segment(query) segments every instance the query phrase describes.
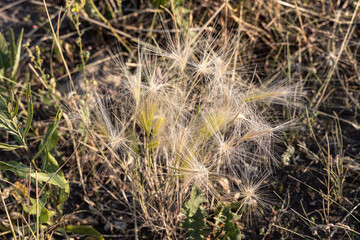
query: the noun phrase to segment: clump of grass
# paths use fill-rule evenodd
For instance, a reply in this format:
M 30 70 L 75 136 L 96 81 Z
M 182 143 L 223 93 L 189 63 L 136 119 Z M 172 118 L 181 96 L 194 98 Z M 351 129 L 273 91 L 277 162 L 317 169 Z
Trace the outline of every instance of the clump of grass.
M 282 83 L 269 83 L 257 84 L 244 74 L 244 68 L 239 65 L 240 48 L 240 37 L 233 35 L 231 41 L 221 45 L 217 43 L 217 38 L 203 33 L 193 34 L 177 33 L 173 36 L 168 33 L 165 48 L 150 49 L 141 45 L 135 69 L 127 68 L 123 61 L 117 59 L 118 70 L 111 79 L 121 87 L 106 96 L 95 93 L 87 106 L 91 107 L 91 120 L 86 116 L 80 116 L 93 136 L 100 144 L 102 156 L 122 186 L 126 185 L 136 204 L 127 199 L 126 203 L 145 226 L 149 226 L 153 229 L 166 232 L 169 237 L 177 232 L 173 230 L 180 225 L 178 215 L 183 204 L 188 198 L 193 186 L 199 189 L 205 194 L 208 207 L 215 207 L 217 203 L 239 202 L 237 212 L 242 216 L 253 216 L 262 212 L 267 205 L 261 194 L 262 185 L 266 177 L 270 175 L 272 167 L 277 163 L 272 141 L 285 125 L 275 126 L 270 123 L 266 114 L 272 104 L 287 105 L 295 96 L 295 87 L 287 87 Z M 252 180 L 251 176 L 257 176 L 259 180 Z

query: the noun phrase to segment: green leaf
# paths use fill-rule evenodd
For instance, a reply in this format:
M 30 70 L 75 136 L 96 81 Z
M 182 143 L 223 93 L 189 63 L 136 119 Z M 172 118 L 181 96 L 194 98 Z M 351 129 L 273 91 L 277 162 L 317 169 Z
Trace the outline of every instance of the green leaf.
M 37 180 L 41 182 L 47 182 L 54 185 L 58 186 L 60 188 L 64 189 L 66 193 L 70 192 L 69 184 L 67 180 L 65 178 L 59 171 L 57 174 L 49 173 L 43 173 L 41 172 L 37 173 Z M 21 163 L 15 162 L 16 161 L 11 161 L 7 163 L 0 161 L 0 170 L 9 171 L 13 172 L 16 175 L 20 177 L 25 179 L 29 177 L 30 169 L 29 167 Z M 32 179 L 36 179 L 36 173 L 31 171 L 31 175 L 30 175 Z
M 56 212 L 52 210 L 49 210 L 44 207 L 41 212 L 40 218 L 39 219 L 41 223 L 45 223 L 49 225 L 53 225 L 52 221 L 51 223 L 51 218 L 56 215 Z
M 10 55 L 10 65 L 13 66 L 14 66 L 15 54 L 15 39 L 13 30 L 12 28 L 8 30 L 9 39 Z
M 42 155 L 42 165 L 41 167 L 42 171 L 47 172 L 55 172 L 59 167 L 57 160 L 51 155 L 49 151 L 45 150 L 44 153 L 46 153 Z
M 60 226 L 57 228 L 57 229 L 65 239 L 69 239 L 69 238 L 65 230 L 66 229 Z
M 11 79 L 14 79 L 19 65 L 21 53 L 21 42 L 22 44 L 23 30 L 25 29 L 22 29 L 19 36 L 18 37 L 15 51 L 14 58 L 13 62 L 12 67 Z
M 70 192 L 66 190 L 60 189 L 59 188 L 59 193 L 57 195 L 58 205 L 60 205 L 64 203 L 69 197 Z
M 19 100 L 16 100 L 16 105 L 11 114 L 12 119 L 13 118 L 17 115 L 19 107 Z
M 32 99 L 30 83 L 27 88 L 26 94 L 27 102 L 28 111 L 27 116 L 25 129 L 23 133 L 23 134 L 24 139 L 30 129 L 32 120 L 33 118 L 33 103 Z
M 21 134 L 22 130 L 20 127 L 21 126 L 15 115 L 16 115 L 17 112 L 19 107 L 19 102 L 18 100 L 15 109 L 11 102 L 7 102 L 0 94 L 0 128 L 1 128 L 6 132 L 14 136 L 16 141 L 21 145 L 23 145 L 19 131 Z M 11 97 L 9 98 L 14 99 L 12 95 Z
M 66 232 L 82 234 L 84 234 L 92 236 L 99 240 L 104 240 L 104 238 L 97 230 L 90 226 L 84 225 L 69 225 L 65 227 Z
M 47 192 L 43 197 L 38 200 L 38 205 L 36 204 L 36 200 L 37 199 L 31 198 L 30 199 L 32 205 L 29 210 L 28 213 L 32 215 L 36 215 L 37 213 L 41 214 L 42 212 L 42 210 L 45 206 L 47 202 L 47 199 L 49 194 Z M 36 207 L 37 205 L 38 210 L 37 212 Z
M 0 149 L 4 151 L 13 151 L 13 150 L 25 148 L 25 146 L 21 145 L 11 145 L 3 143 L 0 143 Z
M 3 115 L 0 111 L 0 128 L 1 128 L 5 131 L 15 136 L 17 135 L 16 127 L 14 127 L 12 123 L 4 113 Z
M 188 230 L 188 239 L 200 240 L 204 239 L 205 234 L 210 232 L 205 230 L 207 226 L 204 220 L 205 216 L 207 215 L 205 210 L 201 204 L 206 200 L 201 193 L 201 191 L 195 187 L 193 187 L 191 196 L 189 200 L 185 203 L 181 211 L 181 215 L 188 217 L 182 221 L 182 227 L 187 228 Z
M 208 227 L 205 221 L 204 222 L 205 215 L 204 213 L 205 211 L 202 207 L 197 210 L 195 214 L 191 217 L 186 218 L 182 223 L 182 227 L 187 228 L 188 230 L 188 235 L 187 239 L 201 240 L 205 238 L 204 236 L 210 231 L 205 231 L 206 227 Z
M 160 6 L 165 6 L 167 2 L 167 0 L 153 0 L 152 3 L 155 8 L 160 8 Z
M 44 207 L 45 208 L 42 208 L 39 220 L 42 223 L 47 223 L 50 219 L 51 218 L 50 215 L 49 211 Z
M 35 159 L 42 153 L 42 152 L 51 140 L 53 138 L 51 138 L 54 133 L 55 132 L 58 125 L 60 121 L 62 115 L 62 111 L 60 110 L 57 114 L 53 122 L 48 128 L 44 139 L 43 144 L 40 145 L 38 153 L 32 158 Z
M 53 150 L 56 147 L 57 143 L 59 137 L 57 133 L 57 132 L 56 128 L 55 130 L 51 136 L 46 146 L 46 150 L 49 151 Z
M 241 240 L 241 233 L 237 225 L 236 225 L 232 222 L 237 219 L 239 216 L 236 214 L 232 213 L 228 207 L 224 208 L 215 219 L 219 222 L 223 224 L 223 228 L 222 226 L 218 231 L 218 235 L 219 233 L 220 235 L 219 239 L 222 240 L 229 240 L 227 239 L 234 240 Z
M 4 97 L 3 98 L 0 94 L 0 110 L 2 111 L 6 111 L 7 109 L 7 102 Z
M 1 32 L 0 35 L 0 53 L 5 54 L 5 56 L 8 52 L 8 46 L 6 41 L 5 38 Z
M 46 223 L 51 224 L 51 220 L 50 222 L 51 217 L 55 216 L 56 214 L 56 212 L 51 210 L 50 211 L 46 209 L 46 205 L 48 196 L 49 196 L 49 192 L 47 192 L 38 202 L 38 206 L 35 198 L 30 198 L 31 206 L 29 210 L 27 204 L 23 203 L 22 204 L 23 210 L 28 213 L 32 215 L 36 215 L 38 212 L 39 216 L 39 219 L 41 223 Z M 39 210 L 36 210 L 36 206 L 37 208 Z
M 195 214 L 203 202 L 207 201 L 206 200 L 199 189 L 195 187 L 193 187 L 190 199 L 185 203 L 185 208 L 190 210 L 189 211 L 188 216 L 191 217 Z
M 6 69 L 8 64 L 8 55 L 7 57 L 8 51 L 8 46 L 6 41 L 2 33 L 0 33 L 0 70 L 2 69 Z M 0 74 L 2 74 L 2 71 L 0 71 Z

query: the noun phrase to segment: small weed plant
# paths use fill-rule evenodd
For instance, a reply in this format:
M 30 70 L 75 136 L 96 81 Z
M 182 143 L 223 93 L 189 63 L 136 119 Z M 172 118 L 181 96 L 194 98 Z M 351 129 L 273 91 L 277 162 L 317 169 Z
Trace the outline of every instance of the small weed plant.
M 128 199 L 126 204 L 130 207 L 144 225 L 160 231 L 165 231 L 168 236 L 175 234 L 177 225 L 183 220 L 183 226 L 190 229 L 189 236 L 198 239 L 205 236 L 200 230 L 206 227 L 205 222 L 200 222 L 205 216 L 203 205 L 208 209 L 214 209 L 220 205 L 225 206 L 231 203 L 238 207 L 231 212 L 223 210 L 217 218 L 217 222 L 223 222 L 228 229 L 233 218 L 249 220 L 268 209 L 268 199 L 262 195 L 263 185 L 273 166 L 277 164 L 273 147 L 273 139 L 287 124 L 272 125 L 267 114 L 273 104 L 287 105 L 294 96 L 294 87 L 285 87 L 280 81 L 257 84 L 246 74 L 244 68 L 239 65 L 239 59 L 241 55 L 240 40 L 239 36 L 232 36 L 231 40 L 223 44 L 218 44 L 218 39 L 202 32 L 179 33 L 171 34 L 165 30 L 167 42 L 164 47 L 140 46 L 136 67 L 130 68 L 120 59 L 116 59 L 116 70 L 110 79 L 120 87 L 105 91 L 112 94 L 95 93 L 86 106 L 91 106 L 91 117 L 82 115 L 78 116 L 86 126 L 98 143 L 102 143 L 101 156 L 120 183 L 130 189 L 134 204 Z M 201 197 L 194 193 L 189 198 L 192 188 L 202 193 Z M 230 237 L 238 234 L 237 230 L 233 230 Z M 186 219 L 177 216 L 181 213 Z M 214 233 L 219 236 L 226 233 Z
M 44 136 L 38 145 L 38 149 L 34 152 L 34 143 L 29 140 L 35 136 L 32 130 L 34 111 L 33 96 L 30 83 L 20 84 L 17 81 L 18 68 L 22 49 L 22 31 L 15 42 L 13 30 L 9 30 L 9 42 L 6 41 L 4 35 L 0 32 L 0 81 L 1 85 L 0 92 L 0 130 L 4 132 L 5 138 L 1 138 L 0 145 L 0 150 L 14 153 L 13 155 L 8 154 L 0 159 L 1 183 L 0 194 L 2 203 L 8 219 L 6 223 L 1 226 L 1 231 L 12 234 L 13 239 L 52 239 L 53 232 L 61 232 L 62 236 L 67 236 L 67 232 L 92 235 L 98 239 L 104 239 L 96 230 L 89 226 L 78 226 L 67 224 L 65 227 L 65 218 L 63 214 L 63 207 L 70 194 L 70 186 L 55 156 L 58 139 L 57 129 L 64 111 L 59 110 L 51 123 L 48 127 Z M 37 69 L 42 71 L 43 76 L 45 75 L 41 67 L 41 61 L 36 61 Z M 17 205 L 7 204 L 6 200 L 13 198 Z M 38 59 L 40 59 L 40 51 L 37 47 Z M 7 183 L 12 186 L 6 188 Z M 22 102 L 25 96 L 26 102 Z M 20 153 L 26 153 L 21 157 Z M 23 159 L 25 163 L 18 161 Z M 2 193 L 7 190 L 7 194 Z M 8 206 L 12 205 L 10 210 Z

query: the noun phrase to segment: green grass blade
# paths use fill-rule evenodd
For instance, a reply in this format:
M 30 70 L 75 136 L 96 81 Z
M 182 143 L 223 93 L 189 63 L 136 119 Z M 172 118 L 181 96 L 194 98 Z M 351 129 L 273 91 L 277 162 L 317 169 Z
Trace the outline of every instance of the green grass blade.
M 25 146 L 21 145 L 13 145 L 2 143 L 0 143 L 0 150 L 7 151 L 11 151 L 23 148 L 25 148 Z
M 25 129 L 23 133 L 23 137 L 25 138 L 26 134 L 27 134 L 31 126 L 31 124 L 33 117 L 33 103 L 32 99 L 30 83 L 27 88 L 26 96 L 27 100 L 28 113 L 27 116 Z
M 6 69 L 7 66 L 6 65 L 8 50 L 8 46 L 6 41 L 2 33 L 0 33 L 0 74 L 3 74 L 3 69 Z
M 14 52 L 14 58 L 13 62 L 12 67 L 11 79 L 14 79 L 19 65 L 21 53 L 21 49 L 22 45 L 21 46 L 23 34 L 23 29 L 22 29 L 19 36 L 18 37 L 15 51 Z

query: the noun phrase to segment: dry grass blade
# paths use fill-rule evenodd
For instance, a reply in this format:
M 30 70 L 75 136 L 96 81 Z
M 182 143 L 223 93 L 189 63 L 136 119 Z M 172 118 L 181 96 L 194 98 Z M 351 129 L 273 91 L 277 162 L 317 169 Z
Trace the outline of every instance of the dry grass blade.
M 72 78 L 70 71 L 68 67 L 68 65 L 64 57 L 61 45 L 60 45 L 58 37 L 53 27 L 53 25 L 51 21 L 51 19 L 47 6 L 46 0 L 43 0 L 43 2 L 49 22 L 53 36 L 53 40 L 54 39 L 56 43 L 61 56 L 62 60 L 63 63 L 69 78 L 70 82 L 71 85 L 73 89 L 72 89 L 75 93 L 77 95 L 75 86 L 73 81 Z M 59 11 L 59 15 L 61 12 L 62 11 Z
M 355 18 L 358 14 L 359 7 L 360 5 L 360 1 L 358 1 L 356 5 L 356 7 L 352 16 L 351 21 L 348 28 L 341 46 L 339 50 L 338 54 L 331 69 L 326 78 L 325 83 L 318 101 L 314 108 L 314 109 L 318 109 L 319 105 L 320 105 L 325 94 L 330 81 L 334 73 L 340 59 L 345 48 L 346 47 L 351 36 L 350 35 L 352 27 L 356 28 L 356 25 L 353 26 Z

